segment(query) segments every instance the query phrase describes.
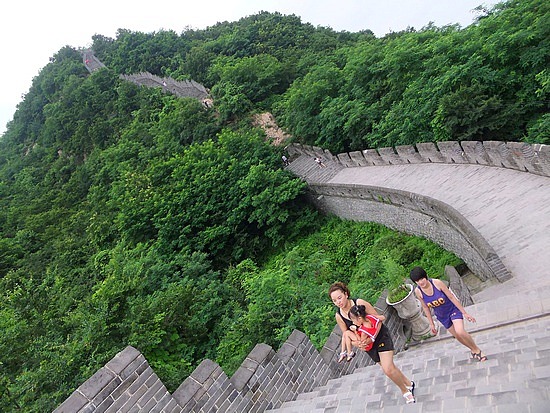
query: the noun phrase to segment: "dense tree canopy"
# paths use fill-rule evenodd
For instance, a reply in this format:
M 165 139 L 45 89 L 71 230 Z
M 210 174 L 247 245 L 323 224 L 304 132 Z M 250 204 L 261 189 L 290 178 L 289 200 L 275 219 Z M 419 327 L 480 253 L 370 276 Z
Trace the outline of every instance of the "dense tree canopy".
M 446 140 L 514 140 L 550 144 L 549 3 L 541 0 L 511 0 L 481 14 L 477 22 L 467 28 L 426 26 L 377 38 L 369 31 L 348 33 L 302 23 L 299 17 L 263 12 L 232 22 L 219 23 L 204 30 L 164 31 L 147 34 L 120 29 L 114 39 L 99 35 L 93 37 L 93 51 L 107 67 L 91 74 L 83 66 L 80 51 L 65 46 L 35 78 L 0 143 L 0 411 L 50 412 L 115 354 L 130 343 L 141 351 L 171 391 L 206 357 L 216 360 L 230 375 L 257 341 L 277 347 L 295 327 L 305 332 L 317 346 L 322 346 L 334 324 L 326 290 L 331 281 L 342 280 L 373 302 L 393 278 L 413 265 L 424 265 L 435 275 L 447 264 L 459 264 L 457 258 L 425 240 L 396 233 L 378 225 L 346 222 L 318 215 L 306 202 L 305 184 L 280 168 L 281 147 L 273 146 L 261 130 L 251 126 L 250 115 L 271 110 L 295 141 L 322 146 L 333 151 Z M 165 94 L 159 89 L 138 87 L 122 80 L 119 75 L 140 72 L 202 82 L 211 92 L 215 106 L 206 108 L 198 101 Z

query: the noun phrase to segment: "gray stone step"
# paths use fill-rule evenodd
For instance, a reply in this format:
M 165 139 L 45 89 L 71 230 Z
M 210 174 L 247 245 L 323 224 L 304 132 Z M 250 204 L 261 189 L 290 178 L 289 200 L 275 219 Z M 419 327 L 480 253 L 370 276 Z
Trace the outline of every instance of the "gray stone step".
M 550 316 L 538 318 L 472 334 L 476 342 L 490 358 L 487 362 L 481 363 L 471 360 L 467 349 L 451 338 L 437 342 L 425 343 L 395 355 L 395 363 L 407 376 L 415 381 L 417 386 L 415 393 L 417 400 L 416 405 L 406 405 L 397 388 L 382 372 L 379 366 L 371 366 L 357 370 L 352 374 L 332 380 L 312 392 L 299 395 L 296 400 L 284 403 L 281 408 L 269 411 L 275 413 L 319 412 L 350 413 L 370 411 L 395 412 L 550 412 Z
M 319 183 L 326 182 L 332 179 L 342 168 L 340 165 L 330 162 L 326 162 L 326 167 L 321 167 L 315 162 L 313 157 L 303 155 L 293 160 L 287 168 L 289 170 L 296 175 L 301 177 L 308 182 L 314 182 Z

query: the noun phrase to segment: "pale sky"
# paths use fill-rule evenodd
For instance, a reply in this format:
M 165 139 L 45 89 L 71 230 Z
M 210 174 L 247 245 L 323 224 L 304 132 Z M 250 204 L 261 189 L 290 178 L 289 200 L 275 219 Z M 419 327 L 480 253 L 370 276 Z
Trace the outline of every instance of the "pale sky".
M 278 12 L 286 15 L 295 14 L 305 23 L 353 32 L 369 29 L 378 37 L 413 26 L 417 30 L 432 22 L 437 26 L 457 23 L 464 27 L 472 23 L 476 15 L 472 10 L 480 4 L 490 7 L 499 0 L 271 0 L 156 0 L 148 3 L 131 0 L 95 0 L 88 2 L 78 2 L 66 0 L 7 0 L 2 7 L 0 18 L 0 55 L 2 59 L 0 66 L 0 134 L 5 132 L 7 122 L 12 119 L 17 105 L 28 91 L 33 79 L 48 62 L 51 57 L 66 45 L 78 48 L 91 45 L 93 35 L 98 34 L 114 38 L 118 29 L 123 29 L 148 33 L 171 29 L 180 35 L 186 28 L 202 29 L 224 21 L 232 22 L 261 11 Z

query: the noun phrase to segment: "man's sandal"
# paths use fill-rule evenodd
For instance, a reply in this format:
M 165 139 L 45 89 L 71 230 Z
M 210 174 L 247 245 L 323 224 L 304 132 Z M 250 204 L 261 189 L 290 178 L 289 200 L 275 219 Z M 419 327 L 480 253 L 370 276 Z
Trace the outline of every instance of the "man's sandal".
M 403 394 L 404 399 L 405 397 L 406 403 L 407 404 L 411 404 L 416 402 L 414 396 L 411 391 L 407 391 L 407 392 Z
M 341 352 L 340 354 L 337 362 L 340 363 L 346 359 L 347 354 L 344 350 L 344 352 Z
M 488 360 L 487 356 L 483 355 L 482 354 L 481 350 L 479 353 L 475 353 L 471 352 L 471 358 L 476 360 L 479 362 L 483 362 Z

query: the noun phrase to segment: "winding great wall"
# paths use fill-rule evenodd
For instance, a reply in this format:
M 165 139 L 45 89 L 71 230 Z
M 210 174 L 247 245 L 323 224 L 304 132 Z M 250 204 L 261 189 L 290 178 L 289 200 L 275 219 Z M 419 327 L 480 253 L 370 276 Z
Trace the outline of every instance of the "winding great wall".
M 459 256 L 477 276 L 461 277 L 452 266 L 445 269 L 452 288 L 477 321 L 469 330 L 489 356 L 488 362 L 472 364 L 461 346 L 445 332 L 424 341 L 407 344 L 411 329 L 386 302 L 384 292 L 375 305 L 380 313 L 385 315 L 397 349 L 396 364 L 417 383 L 416 404 L 406 406 L 389 381 L 362 351 L 349 363 L 337 364 L 341 335 L 336 325 L 320 353 L 302 332 L 295 330 L 277 351 L 266 344 L 257 344 L 231 378 L 215 362 L 205 359 L 171 395 L 138 349 L 128 346 L 76 390 L 54 413 L 115 412 L 236 412 L 320 413 L 377 411 L 384 412 L 512 412 L 547 413 L 550 399 L 550 165 L 550 146 L 511 142 L 429 142 L 391 148 L 370 149 L 335 155 L 321 148 L 296 144 L 286 147 L 291 163 L 286 169 L 308 182 L 310 200 L 319 210 L 350 220 L 377 222 L 403 232 L 428 238 Z M 192 81 L 180 82 L 146 73 L 120 77 L 147 87 L 159 87 L 180 97 L 194 97 L 208 105 L 208 92 L 202 85 Z M 89 51 L 84 51 L 83 61 L 90 73 L 105 66 Z M 319 167 L 314 158 L 321 158 L 325 167 Z
M 204 105 L 208 106 L 211 101 L 208 90 L 201 84 L 192 80 L 179 81 L 169 77 L 160 77 L 147 72 L 127 75 L 120 75 L 121 79 L 128 81 L 140 86 L 151 87 L 157 87 L 162 89 L 166 92 L 181 98 L 194 98 L 200 100 Z M 82 51 L 82 56 L 83 62 L 88 71 L 92 73 L 98 70 L 106 67 L 95 55 L 91 49 Z
M 437 142 L 332 155 L 321 148 L 293 144 L 287 148 L 291 162 L 287 169 L 308 182 L 311 200 L 320 210 L 351 220 L 378 222 L 395 229 L 429 238 L 462 258 L 478 277 L 465 281 L 452 268 L 448 269 L 452 287 L 478 320 L 467 328 L 490 357 L 486 363 L 472 363 L 462 347 L 445 333 L 412 346 L 396 355 L 396 364 L 417 382 L 417 404 L 406 406 L 392 384 L 364 354 L 359 354 L 351 363 L 337 364 L 341 332 L 336 326 L 320 353 L 302 332 L 295 330 L 278 350 L 258 343 L 231 378 L 214 362 L 206 359 L 171 395 L 139 351 L 131 346 L 124 349 L 73 393 L 55 412 L 286 412 L 357 412 L 361 411 L 404 412 L 468 412 L 547 412 L 550 398 L 550 234 L 550 146 L 508 142 Z M 406 349 L 407 326 L 386 303 L 384 293 L 375 306 L 385 315 L 399 350 Z M 313 160 L 321 156 L 326 167 L 321 167 Z

